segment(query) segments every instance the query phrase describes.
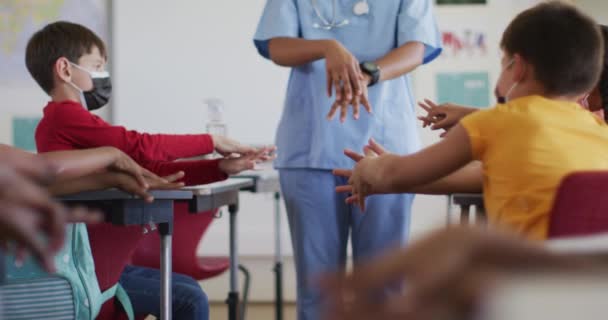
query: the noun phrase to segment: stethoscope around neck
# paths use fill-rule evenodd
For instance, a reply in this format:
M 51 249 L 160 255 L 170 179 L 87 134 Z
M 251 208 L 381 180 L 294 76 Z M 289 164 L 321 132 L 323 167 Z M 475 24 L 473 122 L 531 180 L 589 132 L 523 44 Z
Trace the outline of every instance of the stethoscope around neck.
M 321 12 L 318 6 L 317 0 L 310 0 L 314 11 L 317 17 L 322 23 L 314 23 L 313 27 L 318 29 L 331 30 L 335 28 L 343 27 L 349 24 L 351 22 L 347 19 L 344 19 L 338 23 L 337 18 L 337 0 L 332 0 L 332 15 L 331 20 L 325 18 Z M 369 14 L 370 8 L 367 0 L 358 0 L 353 7 L 353 12 L 356 16 L 360 16 Z

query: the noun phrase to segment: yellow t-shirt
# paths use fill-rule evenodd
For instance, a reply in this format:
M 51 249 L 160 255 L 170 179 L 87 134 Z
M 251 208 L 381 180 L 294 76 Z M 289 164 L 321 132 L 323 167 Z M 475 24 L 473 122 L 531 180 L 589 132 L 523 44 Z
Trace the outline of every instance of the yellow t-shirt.
M 550 212 L 554 198 L 562 178 L 575 171 L 594 170 L 608 170 L 608 125 L 577 104 L 547 99 L 540 96 L 528 96 L 519 98 L 493 108 L 476 112 L 464 118 L 460 122 L 467 132 L 471 142 L 473 158 L 483 162 L 484 190 L 484 199 L 489 221 L 498 226 L 502 226 L 519 233 L 531 239 L 541 240 L 547 238 Z

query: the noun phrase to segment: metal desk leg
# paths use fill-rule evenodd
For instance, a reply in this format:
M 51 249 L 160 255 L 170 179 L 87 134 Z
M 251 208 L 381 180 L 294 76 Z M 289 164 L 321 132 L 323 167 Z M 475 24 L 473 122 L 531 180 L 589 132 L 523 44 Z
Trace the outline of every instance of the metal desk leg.
M 230 262 L 229 274 L 230 278 L 230 289 L 226 303 L 228 304 L 228 320 L 237 320 L 238 318 L 239 297 L 238 286 L 238 259 L 237 236 L 237 222 L 238 204 L 228 206 L 230 215 L 229 224 L 229 242 L 230 246 L 229 250 Z
M 275 278 L 275 320 L 283 320 L 283 303 L 282 268 L 282 259 L 281 236 L 281 217 L 280 204 L 281 196 L 279 192 L 276 192 L 274 196 L 275 202 L 275 264 L 274 268 Z
M 173 224 L 172 223 L 161 223 L 158 228 L 161 240 L 161 263 L 160 267 L 161 271 L 161 320 L 170 320 L 172 317 L 172 286 L 171 282 L 172 266 L 171 260 L 172 254 L 172 234 Z
M 451 194 L 449 195 L 447 195 L 447 204 L 446 221 L 446 225 L 449 226 L 451 225 L 452 221 L 452 212 L 453 198 Z

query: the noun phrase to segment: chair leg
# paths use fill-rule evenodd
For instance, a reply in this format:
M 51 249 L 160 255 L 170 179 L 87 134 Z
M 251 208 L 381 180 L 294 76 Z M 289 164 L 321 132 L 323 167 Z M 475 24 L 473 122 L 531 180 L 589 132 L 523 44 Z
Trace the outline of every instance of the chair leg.
M 250 287 L 250 273 L 248 269 L 242 265 L 238 265 L 239 270 L 243 273 L 244 282 L 243 289 L 243 297 L 241 301 L 239 320 L 244 320 L 246 315 L 246 310 L 248 302 L 249 293 Z

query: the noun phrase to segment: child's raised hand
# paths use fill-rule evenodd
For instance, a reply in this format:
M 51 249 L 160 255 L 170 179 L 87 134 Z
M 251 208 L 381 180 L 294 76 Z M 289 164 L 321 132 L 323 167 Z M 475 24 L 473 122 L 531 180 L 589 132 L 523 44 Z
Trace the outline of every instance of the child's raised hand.
M 346 149 L 343 153 L 357 163 L 353 170 L 345 169 L 335 169 L 333 172 L 334 175 L 344 177 L 349 179 L 347 185 L 338 186 L 335 192 L 342 193 L 350 193 L 351 195 L 346 199 L 346 203 L 349 204 L 356 203 L 364 212 L 365 208 L 365 197 L 375 193 L 370 182 L 373 175 L 374 162 L 378 156 L 389 153 L 384 148 L 372 139 L 370 139 L 369 144 L 364 147 L 364 155 L 360 154 L 348 149 Z
M 450 103 L 446 103 L 438 105 L 426 98 L 423 102 L 418 102 L 418 105 L 426 111 L 428 115 L 419 117 L 417 118 L 423 122 L 423 128 L 430 125 L 432 130 L 444 129 L 446 132 L 459 122 L 462 118 L 476 110 L 475 108 L 457 105 Z

